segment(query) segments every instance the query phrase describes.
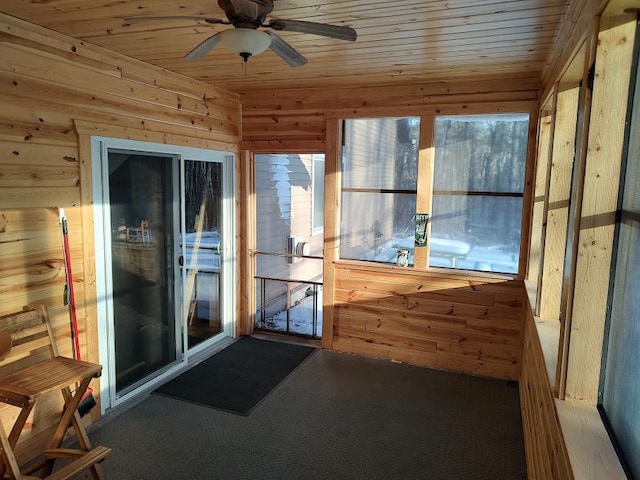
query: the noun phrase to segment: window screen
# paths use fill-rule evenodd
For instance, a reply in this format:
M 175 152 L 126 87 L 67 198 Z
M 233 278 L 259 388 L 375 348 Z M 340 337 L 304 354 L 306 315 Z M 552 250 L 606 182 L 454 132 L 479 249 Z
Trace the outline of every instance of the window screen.
M 414 226 L 413 219 L 416 212 L 416 197 L 419 127 L 419 117 L 403 118 L 350 119 L 345 121 L 342 173 L 342 188 L 340 257 L 344 259 L 367 260 L 386 263 L 395 263 L 398 249 L 413 251 L 414 239 Z M 412 264 L 412 252 L 408 260 Z
M 617 228 L 616 256 L 611 294 L 608 341 L 604 344 L 606 349 L 600 395 L 600 407 L 631 478 L 640 479 L 640 304 L 637 298 L 640 287 L 640 76 L 636 67 L 635 89 L 627 147 L 626 170 L 623 181 L 623 193 Z
M 492 114 L 465 116 L 437 116 L 435 126 L 435 156 L 430 258 L 430 266 L 449 267 L 464 269 L 508 273 L 518 273 L 522 204 L 527 151 L 529 118 L 528 114 Z

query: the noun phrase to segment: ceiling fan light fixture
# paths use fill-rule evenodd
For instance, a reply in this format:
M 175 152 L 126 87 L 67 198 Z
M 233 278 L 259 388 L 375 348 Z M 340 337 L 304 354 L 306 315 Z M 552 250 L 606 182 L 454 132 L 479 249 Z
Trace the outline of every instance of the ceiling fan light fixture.
M 264 32 L 248 28 L 237 28 L 226 30 L 221 33 L 221 41 L 228 49 L 241 56 L 246 62 L 250 56 L 261 54 L 271 45 L 271 36 Z

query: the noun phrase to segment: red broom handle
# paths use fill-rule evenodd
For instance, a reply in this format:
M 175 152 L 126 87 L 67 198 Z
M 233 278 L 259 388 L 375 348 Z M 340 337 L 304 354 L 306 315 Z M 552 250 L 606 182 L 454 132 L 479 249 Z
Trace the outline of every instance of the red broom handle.
M 62 225 L 63 242 L 64 250 L 64 260 L 69 292 L 69 307 L 71 319 L 74 351 L 74 357 L 79 360 L 81 359 L 80 346 L 76 311 L 75 304 L 75 298 L 72 273 L 70 252 L 68 236 L 68 231 L 67 220 L 64 214 L 64 210 L 60 208 L 60 221 Z

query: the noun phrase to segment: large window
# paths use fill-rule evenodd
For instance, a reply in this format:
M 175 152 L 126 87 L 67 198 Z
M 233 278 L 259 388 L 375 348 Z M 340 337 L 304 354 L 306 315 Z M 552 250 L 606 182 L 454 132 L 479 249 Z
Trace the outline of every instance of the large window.
M 528 137 L 528 114 L 512 115 L 438 116 L 435 123 L 435 156 L 430 261 L 430 266 L 454 267 L 464 269 L 511 273 L 517 273 L 519 260 L 523 189 Z
M 604 368 L 599 397 L 600 406 L 622 458 L 632 479 L 640 479 L 640 307 L 636 296 L 640 289 L 640 75 L 636 71 L 635 90 L 628 141 L 627 156 L 622 199 L 618 217 L 613 282 L 610 297 L 610 311 L 608 340 L 605 344 Z
M 340 255 L 343 259 L 368 260 L 387 263 L 395 263 L 398 249 L 412 249 L 414 240 L 413 218 L 416 212 L 417 167 L 418 161 L 419 118 L 399 118 L 355 119 L 345 121 L 342 172 L 342 197 Z
M 520 231 L 522 219 L 524 176 L 527 155 L 529 114 L 492 114 L 480 115 L 435 116 L 433 138 L 435 158 L 420 157 L 422 162 L 432 162 L 432 167 L 419 169 L 426 175 L 433 170 L 433 184 L 418 181 L 418 163 L 420 148 L 428 149 L 429 145 L 419 146 L 421 120 L 415 117 L 403 118 L 355 119 L 345 120 L 343 148 L 340 258 L 395 263 L 404 249 L 409 255 L 408 265 L 413 265 L 415 245 L 415 213 L 431 213 L 431 234 L 427 244 L 430 266 L 517 274 L 520 256 Z M 416 211 L 416 205 L 432 204 L 431 212 Z

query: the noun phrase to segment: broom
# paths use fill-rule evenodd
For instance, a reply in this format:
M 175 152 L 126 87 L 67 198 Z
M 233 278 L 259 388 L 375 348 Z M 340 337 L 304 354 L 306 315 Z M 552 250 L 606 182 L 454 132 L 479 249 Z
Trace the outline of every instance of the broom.
M 77 320 L 75 304 L 75 299 L 72 274 L 67 221 L 66 217 L 64 213 L 64 209 L 59 208 L 59 218 L 62 229 L 63 247 L 63 257 L 65 268 L 66 281 L 64 291 L 64 304 L 69 306 L 72 347 L 74 359 L 81 360 L 81 356 Z M 85 416 L 97 404 L 93 394 L 92 388 L 89 387 L 80 402 L 77 409 L 81 417 Z

